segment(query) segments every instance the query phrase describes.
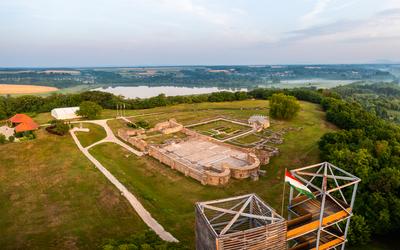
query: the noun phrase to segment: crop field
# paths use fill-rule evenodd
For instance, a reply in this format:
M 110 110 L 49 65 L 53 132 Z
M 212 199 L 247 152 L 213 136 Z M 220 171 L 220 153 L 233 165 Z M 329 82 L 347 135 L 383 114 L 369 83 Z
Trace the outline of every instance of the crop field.
M 29 94 L 44 93 L 57 91 L 58 89 L 54 87 L 43 86 L 33 85 L 26 85 L 6 84 L 0 84 L 0 95 L 11 94 Z

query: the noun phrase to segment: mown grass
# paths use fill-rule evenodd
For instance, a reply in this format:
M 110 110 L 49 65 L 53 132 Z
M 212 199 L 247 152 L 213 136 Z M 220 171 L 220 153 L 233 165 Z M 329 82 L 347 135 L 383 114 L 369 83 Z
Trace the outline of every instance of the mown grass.
M 70 136 L 58 136 L 49 134 L 42 129 L 37 132 L 37 139 L 20 143 L 12 143 L 0 146 L 0 249 L 94 249 L 100 246 L 103 239 L 107 238 L 124 237 L 139 231 L 145 230 L 145 226 L 125 199 L 91 163 L 80 152 Z
M 257 142 L 263 139 L 259 137 L 254 134 L 250 134 L 250 135 L 240 137 L 234 140 L 234 141 L 244 144 L 248 144 Z
M 146 228 L 133 210 L 108 181 L 87 160 L 77 148 L 69 136 L 61 137 L 49 135 L 40 130 L 37 140 L 0 146 L 0 162 L 7 162 L 6 168 L 0 164 L 0 245 L 6 248 L 35 248 L 39 249 L 54 248 L 96 248 L 104 237 L 120 238 Z M 279 211 L 281 198 L 283 168 L 292 168 L 314 163 L 319 161 L 317 142 L 324 133 L 335 129 L 325 121 L 325 115 L 318 105 L 302 102 L 299 116 L 291 121 L 271 121 L 271 129 L 280 129 L 286 127 L 303 127 L 303 130 L 290 132 L 285 135 L 285 143 L 279 146 L 281 152 L 280 156 L 272 159 L 270 164 L 262 167 L 268 173 L 257 182 L 246 180 L 239 181 L 233 180 L 225 187 L 215 187 L 203 186 L 196 181 L 170 169 L 149 157 L 138 158 L 117 145 L 108 143 L 99 145 L 91 149 L 91 153 L 102 163 L 142 201 L 144 205 L 165 228 L 186 244 L 193 247 L 194 235 L 194 202 L 255 192 Z M 129 111 L 131 115 L 158 114 L 131 118 L 134 120 L 144 119 L 154 124 L 172 117 L 185 124 L 190 124 L 222 115 L 234 118 L 245 119 L 254 114 L 268 115 L 268 101 L 258 101 L 194 104 L 187 104 L 144 110 Z M 98 133 L 82 133 L 79 139 L 85 146 L 103 138 Z M 123 122 L 111 119 L 108 123 L 115 132 L 118 127 L 126 126 Z M 114 112 L 105 110 L 103 114 L 106 117 Z M 40 114 L 44 121 L 47 114 Z
M 301 103 L 302 109 L 297 117 L 291 121 L 273 121 L 271 129 L 281 129 L 285 127 L 303 127 L 302 131 L 290 131 L 285 136 L 285 143 L 279 146 L 281 151 L 280 156 L 272 159 L 270 164 L 261 168 L 267 171 L 266 175 L 256 182 L 248 180 L 232 180 L 226 187 L 217 187 L 203 186 L 198 182 L 177 172 L 149 157 L 138 158 L 117 145 L 108 143 L 95 146 L 89 151 L 140 199 L 144 205 L 163 226 L 174 234 L 180 240 L 193 247 L 194 235 L 194 202 L 250 193 L 256 193 L 272 206 L 279 211 L 281 200 L 283 171 L 285 167 L 289 169 L 319 162 L 319 153 L 317 145 L 318 140 L 324 133 L 334 130 L 333 126 L 325 122 L 325 115 L 317 105 L 306 103 Z M 220 110 L 214 109 L 212 115 L 227 114 L 234 118 L 243 118 L 255 113 L 238 109 Z M 187 121 L 192 115 L 186 111 L 177 111 L 173 113 L 173 117 L 179 117 L 177 121 Z M 199 111 L 200 116 L 206 115 L 211 110 Z M 150 117 L 155 120 L 162 118 L 156 117 Z M 264 108 L 268 102 L 263 102 Z
M 82 123 L 82 127 L 85 128 L 89 128 L 89 132 L 77 132 L 75 133 L 76 135 L 83 147 L 86 147 L 92 144 L 105 138 L 106 136 L 106 132 L 102 126 L 96 124 L 86 123 Z M 75 124 L 76 126 L 80 126 L 81 125 Z

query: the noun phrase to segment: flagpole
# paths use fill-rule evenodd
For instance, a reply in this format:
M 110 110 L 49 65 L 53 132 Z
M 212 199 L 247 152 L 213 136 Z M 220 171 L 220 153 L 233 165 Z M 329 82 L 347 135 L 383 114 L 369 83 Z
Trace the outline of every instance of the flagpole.
M 282 201 L 281 216 L 283 217 L 284 204 L 285 194 L 285 188 L 286 186 L 285 179 L 287 168 L 285 168 L 284 175 L 283 188 Z

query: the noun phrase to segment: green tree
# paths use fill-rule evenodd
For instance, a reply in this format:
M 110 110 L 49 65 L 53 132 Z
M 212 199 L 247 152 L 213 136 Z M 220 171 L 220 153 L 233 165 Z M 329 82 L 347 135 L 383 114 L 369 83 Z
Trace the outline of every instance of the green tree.
M 284 94 L 280 93 L 278 94 L 273 94 L 271 98 L 270 99 L 270 116 L 274 118 L 280 119 L 284 119 L 286 120 L 291 119 L 296 116 L 300 109 L 300 106 L 296 98 L 292 96 L 288 96 Z
M 80 108 L 77 112 L 78 115 L 86 117 L 90 119 L 93 119 L 97 117 L 101 114 L 102 110 L 102 107 L 96 103 L 95 103 L 91 101 L 85 101 L 81 103 L 79 108 Z
M 363 216 L 358 215 L 354 215 L 351 219 L 349 233 L 348 238 L 350 242 L 351 245 L 363 245 L 369 242 L 370 240 L 371 231 L 365 220 Z

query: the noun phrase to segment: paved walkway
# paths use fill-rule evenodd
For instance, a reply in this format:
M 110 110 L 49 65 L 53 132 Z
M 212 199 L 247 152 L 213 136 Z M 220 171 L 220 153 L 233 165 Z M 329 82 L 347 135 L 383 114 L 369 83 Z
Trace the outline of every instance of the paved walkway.
M 131 152 L 137 155 L 142 155 L 142 153 L 136 150 L 135 150 L 123 143 L 117 138 L 115 136 L 112 131 L 108 126 L 106 122 L 108 120 L 96 120 L 94 121 L 81 121 L 83 122 L 94 123 L 100 125 L 105 129 L 107 134 L 106 138 L 89 146 L 85 148 L 81 145 L 78 139 L 75 134 L 75 131 L 80 131 L 80 129 L 76 127 L 70 130 L 70 134 L 78 147 L 81 151 L 103 174 L 125 197 L 141 218 L 160 238 L 166 241 L 173 242 L 177 242 L 179 241 L 175 238 L 160 225 L 143 206 L 133 194 L 121 183 L 117 179 L 98 161 L 90 154 L 88 150 L 95 145 L 105 142 L 110 142 L 117 143 Z
M 106 138 L 103 139 L 85 148 L 88 149 L 102 143 L 109 142 L 115 143 L 123 147 L 132 153 L 133 153 L 138 156 L 143 156 L 143 153 L 137 150 L 136 150 L 123 142 L 116 137 L 109 126 L 108 126 L 107 122 L 108 118 L 103 120 L 96 120 L 78 121 L 73 123 L 91 123 L 99 125 L 103 127 L 106 132 Z

